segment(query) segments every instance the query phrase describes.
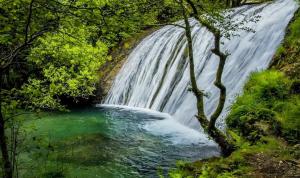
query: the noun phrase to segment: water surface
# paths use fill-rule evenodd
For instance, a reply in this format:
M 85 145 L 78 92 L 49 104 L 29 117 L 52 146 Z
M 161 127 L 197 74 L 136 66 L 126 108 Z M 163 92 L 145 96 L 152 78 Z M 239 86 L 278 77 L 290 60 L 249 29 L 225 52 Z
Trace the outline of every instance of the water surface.
M 131 108 L 107 107 L 101 108 L 93 108 L 78 110 L 67 113 L 46 114 L 39 119 L 27 122 L 26 127 L 30 131 L 28 139 L 33 139 L 35 144 L 27 145 L 27 151 L 21 158 L 34 163 L 26 166 L 33 168 L 23 172 L 24 177 L 32 177 L 32 175 L 47 177 L 61 176 L 62 171 L 65 177 L 102 177 L 106 178 L 119 177 L 157 177 L 157 171 L 162 170 L 166 171 L 175 166 L 177 160 L 192 161 L 218 155 L 218 149 L 214 143 L 210 141 L 199 132 L 191 129 L 180 124 L 167 115 L 152 111 Z

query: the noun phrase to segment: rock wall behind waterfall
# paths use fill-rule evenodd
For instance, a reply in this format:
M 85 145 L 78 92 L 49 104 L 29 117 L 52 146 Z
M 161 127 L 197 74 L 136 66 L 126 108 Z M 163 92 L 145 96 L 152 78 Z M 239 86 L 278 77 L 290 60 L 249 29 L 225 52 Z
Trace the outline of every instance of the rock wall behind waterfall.
M 147 108 L 163 112 L 168 113 L 180 122 L 194 128 L 198 128 L 199 125 L 194 116 L 196 113 L 196 100 L 191 92 L 187 91 L 189 84 L 189 72 L 186 48 L 187 43 L 183 29 L 173 26 L 166 26 L 147 37 L 133 50 L 128 59 L 117 76 L 111 89 L 104 103 L 107 104 L 124 105 L 134 107 Z M 246 17 L 257 15 L 261 16 L 260 20 L 256 23 L 250 22 L 246 25 L 254 29 L 255 33 L 239 31 L 239 36 L 235 37 L 230 40 L 223 39 L 224 44 L 221 49 L 228 51 L 231 54 L 226 63 L 223 77 L 223 81 L 227 89 L 227 99 L 224 110 L 218 123 L 220 127 L 224 126 L 223 121 L 231 102 L 233 101 L 236 95 L 240 93 L 247 78 L 251 72 L 267 68 L 277 48 L 284 36 L 286 26 L 292 17 L 297 8 L 297 4 L 292 0 L 279 0 L 272 3 L 249 7 L 251 6 L 239 8 L 233 17 L 236 21 Z M 196 71 L 197 71 L 198 84 L 202 90 L 210 93 L 210 97 L 205 99 L 205 112 L 209 115 L 213 112 L 217 104 L 219 93 L 218 89 L 214 87 L 213 83 L 215 76 L 218 59 L 211 53 L 213 37 L 207 30 L 199 25 L 195 20 L 191 19 L 193 41 Z

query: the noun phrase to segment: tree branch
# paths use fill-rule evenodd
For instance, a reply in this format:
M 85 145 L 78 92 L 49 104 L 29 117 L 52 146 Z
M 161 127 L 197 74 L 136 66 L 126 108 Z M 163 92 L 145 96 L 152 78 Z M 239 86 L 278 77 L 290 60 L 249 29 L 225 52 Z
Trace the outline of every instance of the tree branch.
M 224 107 L 225 102 L 226 98 L 226 87 L 222 83 L 222 76 L 227 56 L 227 55 L 221 52 L 220 48 L 221 32 L 211 24 L 205 20 L 203 20 L 199 17 L 199 13 L 191 0 L 186 0 L 193 10 L 194 12 L 193 14 L 196 19 L 211 32 L 213 33 L 214 37 L 214 49 L 211 51 L 218 56 L 220 60 L 219 65 L 217 70 L 216 79 L 214 83 L 216 87 L 220 90 L 220 94 L 219 101 L 217 108 L 212 115 L 209 121 L 207 119 L 204 114 L 203 107 L 204 109 L 203 100 L 203 94 L 200 96 L 196 96 L 200 94 L 196 91 L 199 90 L 196 81 L 194 72 L 193 55 L 192 43 L 191 32 L 187 15 L 182 0 L 179 0 L 182 9 L 185 22 L 186 26 L 186 33 L 188 44 L 189 49 L 190 69 L 190 73 L 193 91 L 197 99 L 197 103 L 198 115 L 196 116 L 204 130 L 208 133 L 209 136 L 213 138 L 216 143 L 220 146 L 223 156 L 228 156 L 234 151 L 234 147 L 223 133 L 215 127 L 216 120 L 220 115 Z M 204 117 L 201 115 L 203 113 Z
M 5 70 L 13 63 L 14 59 L 18 56 L 20 52 L 26 48 L 27 46 L 32 45 L 33 41 L 37 39 L 37 38 L 41 36 L 49 30 L 50 29 L 46 28 L 40 31 L 36 32 L 30 36 L 30 38 L 24 43 L 16 48 L 7 56 L 0 60 L 7 61 L 3 66 L 0 66 L 1 72 Z
M 31 20 L 32 15 L 32 11 L 33 5 L 34 0 L 31 0 L 29 7 L 28 17 L 27 19 L 27 23 L 25 29 L 25 38 L 24 43 L 27 43 L 28 38 L 30 31 L 29 33 Z
M 195 73 L 193 50 L 192 39 L 191 31 L 191 27 L 189 23 L 188 16 L 182 0 L 178 0 L 180 1 L 178 2 L 181 7 L 182 11 L 182 14 L 184 18 L 185 25 L 185 29 L 187 40 L 189 58 L 190 74 L 190 79 L 192 88 L 191 89 L 193 92 L 197 100 L 197 108 L 198 112 L 197 117 L 200 123 L 204 129 L 206 129 L 208 125 L 208 121 L 206 116 L 204 112 L 204 95 L 202 91 L 198 87 L 196 78 Z

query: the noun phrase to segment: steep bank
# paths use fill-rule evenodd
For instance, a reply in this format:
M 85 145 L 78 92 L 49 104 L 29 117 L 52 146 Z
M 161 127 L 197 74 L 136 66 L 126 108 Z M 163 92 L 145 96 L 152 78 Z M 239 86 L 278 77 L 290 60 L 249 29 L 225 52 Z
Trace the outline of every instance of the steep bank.
M 300 77 L 300 9 L 298 9 L 298 10 L 295 14 L 295 15 L 288 28 L 286 37 L 284 41 L 277 51 L 277 52 L 271 64 L 271 68 L 281 71 L 287 74 L 288 77 L 293 78 L 299 79 Z
M 293 19 L 290 23 L 284 40 L 273 59 L 270 69 L 266 71 L 253 74 L 244 89 L 244 93 L 237 99 L 236 103 L 232 106 L 232 110 L 227 119 L 228 129 L 228 134 L 236 140 L 237 150 L 229 158 L 216 158 L 189 163 L 178 163 L 178 168 L 170 173 L 170 177 L 174 177 L 178 178 L 185 177 L 249 177 L 261 178 L 268 177 L 300 177 L 300 139 L 300 113 L 299 66 L 300 56 L 299 52 L 300 40 L 300 13 L 299 9 L 295 14 Z

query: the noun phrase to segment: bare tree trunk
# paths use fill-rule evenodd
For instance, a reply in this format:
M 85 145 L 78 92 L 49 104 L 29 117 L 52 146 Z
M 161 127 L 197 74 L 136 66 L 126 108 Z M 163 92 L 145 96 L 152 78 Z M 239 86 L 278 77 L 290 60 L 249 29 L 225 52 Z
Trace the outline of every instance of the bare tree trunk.
M 223 85 L 222 80 L 222 76 L 225 64 L 227 57 L 227 55 L 221 52 L 220 49 L 220 40 L 221 36 L 219 32 L 214 32 L 214 36 L 215 46 L 212 52 L 219 57 L 219 63 L 214 84 L 220 91 L 219 103 L 218 104 L 217 108 L 210 118 L 209 128 L 208 128 L 209 130 L 216 126 L 215 125 L 217 119 L 220 115 L 224 107 L 225 102 L 226 98 L 226 87 Z
M 219 103 L 215 111 L 211 116 L 210 120 L 207 119 L 204 112 L 204 101 L 203 103 L 204 96 L 203 92 L 198 88 L 194 69 L 194 62 L 192 41 L 191 28 L 188 20 L 188 16 L 185 10 L 182 0 L 180 2 L 182 10 L 183 15 L 185 24 L 185 30 L 188 43 L 189 56 L 190 68 L 190 77 L 192 86 L 192 90 L 197 99 L 197 103 L 198 115 L 197 117 L 200 123 L 203 128 L 214 141 L 220 146 L 221 150 L 223 156 L 229 156 L 234 150 L 234 146 L 221 131 L 216 128 L 215 125 L 217 119 L 220 115 L 224 107 L 225 102 L 226 98 L 226 87 L 222 83 L 222 77 L 223 71 L 227 57 L 228 56 L 220 51 L 220 40 L 221 36 L 219 32 L 214 28 L 207 23 L 201 23 L 206 27 L 214 34 L 215 38 L 214 43 L 215 41 L 215 46 L 212 52 L 217 55 L 220 59 L 214 84 L 220 91 Z M 191 6 L 194 12 L 195 17 L 201 22 L 197 15 L 198 14 L 197 10 L 191 0 L 186 0 Z
M 215 30 L 214 34 L 215 40 L 215 46 L 212 52 L 219 57 L 219 63 L 214 84 L 220 91 L 220 93 L 218 105 L 216 109 L 212 115 L 209 122 L 208 131 L 209 135 L 213 137 L 215 141 L 219 144 L 222 150 L 222 154 L 225 156 L 229 156 L 235 149 L 234 145 L 228 140 L 226 136 L 215 127 L 216 121 L 224 108 L 225 103 L 226 99 L 226 87 L 223 85 L 222 80 L 222 76 L 225 64 L 227 58 L 227 54 L 222 53 L 220 49 L 220 43 L 221 36 L 219 32 Z
M 12 178 L 13 173 L 12 168 L 12 166 L 9 158 L 9 154 L 8 152 L 6 139 L 5 132 L 5 121 L 2 114 L 2 107 L 1 109 L 2 99 L 0 95 L 0 144 L 2 156 L 2 160 L 4 164 L 4 178 Z M 0 80 L 2 80 L 2 76 L 0 74 Z M 0 92 L 1 90 L 1 85 L 0 83 Z
M 229 7 L 230 5 L 230 0 L 226 0 L 226 6 Z
M 11 132 L 11 139 L 10 143 L 11 147 L 10 151 L 11 149 L 10 157 L 12 169 L 14 176 L 15 177 L 17 178 L 18 177 L 17 162 L 17 152 L 18 140 L 19 128 L 17 124 L 16 125 L 15 121 L 11 121 L 14 123 L 12 123 Z
M 12 178 L 12 170 L 11 163 L 9 159 L 8 153 L 6 140 L 5 136 L 4 121 L 1 114 L 0 121 L 0 142 L 1 148 L 2 158 L 4 165 L 4 178 Z
M 204 101 L 204 95 L 202 91 L 198 89 L 196 78 L 195 76 L 194 65 L 193 48 L 192 43 L 191 28 L 188 19 L 188 17 L 184 9 L 184 7 L 182 2 L 181 0 L 182 12 L 184 17 L 185 25 L 185 30 L 188 43 L 189 60 L 190 76 L 191 84 L 192 88 L 191 89 L 195 96 L 196 96 L 197 102 L 197 107 L 198 113 L 197 117 L 200 123 L 202 123 L 206 125 L 208 125 L 208 122 L 204 112 L 204 104 L 203 99 Z M 205 129 L 206 129 L 206 127 L 202 127 Z

